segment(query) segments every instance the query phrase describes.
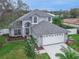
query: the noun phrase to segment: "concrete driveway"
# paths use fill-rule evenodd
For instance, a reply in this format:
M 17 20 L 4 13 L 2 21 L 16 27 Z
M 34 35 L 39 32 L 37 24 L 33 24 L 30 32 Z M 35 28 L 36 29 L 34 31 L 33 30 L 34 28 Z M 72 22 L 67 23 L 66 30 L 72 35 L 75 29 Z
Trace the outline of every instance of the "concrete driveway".
M 66 47 L 68 46 L 64 43 L 60 43 L 60 44 L 51 45 L 47 46 L 44 46 L 44 48 L 50 57 L 52 59 L 59 59 L 59 58 L 55 56 L 57 52 L 58 53 L 63 53 L 61 52 L 62 46 Z

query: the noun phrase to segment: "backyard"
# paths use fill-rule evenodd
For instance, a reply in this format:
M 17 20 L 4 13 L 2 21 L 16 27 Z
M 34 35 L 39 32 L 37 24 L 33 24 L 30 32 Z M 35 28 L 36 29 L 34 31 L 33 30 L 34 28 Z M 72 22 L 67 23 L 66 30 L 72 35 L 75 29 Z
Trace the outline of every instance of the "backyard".
M 74 49 L 79 52 L 79 34 L 75 34 L 73 35 L 69 35 L 69 37 L 73 40 L 73 44 L 69 44 L 69 46 L 70 46 Z
M 26 55 L 25 56 L 24 47 L 25 41 L 21 40 L 15 40 L 17 41 L 9 42 L 6 43 L 4 42 L 4 44 L 2 48 L 0 48 L 0 59 L 28 59 Z M 40 54 L 36 56 L 36 59 L 50 59 L 47 53 L 43 54 Z M 6 40 L 3 40 L 6 38 L 4 36 L 0 36 L 1 43 L 2 42 Z

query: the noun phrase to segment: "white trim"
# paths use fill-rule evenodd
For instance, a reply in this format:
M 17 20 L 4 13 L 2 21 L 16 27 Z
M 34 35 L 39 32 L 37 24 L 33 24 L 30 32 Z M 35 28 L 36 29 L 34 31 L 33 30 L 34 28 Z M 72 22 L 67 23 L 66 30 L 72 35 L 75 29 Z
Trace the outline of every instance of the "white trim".
M 29 22 L 30 23 L 32 22 L 29 20 L 24 20 L 22 23 L 22 36 L 25 37 L 26 36 L 25 29 L 28 28 L 30 27 L 25 27 L 25 23 Z M 30 31 L 30 30 L 29 29 L 29 31 Z M 30 34 L 30 33 L 29 32 L 29 34 Z
M 25 20 L 27 21 L 22 21 L 22 28 L 26 28 L 25 25 L 25 23 L 29 22 L 30 23 L 32 22 L 29 20 Z

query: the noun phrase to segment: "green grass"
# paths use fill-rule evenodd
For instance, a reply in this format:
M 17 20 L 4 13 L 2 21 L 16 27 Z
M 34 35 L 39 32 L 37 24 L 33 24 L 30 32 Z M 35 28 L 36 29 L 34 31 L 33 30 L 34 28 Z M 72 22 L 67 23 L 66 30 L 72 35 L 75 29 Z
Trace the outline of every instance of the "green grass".
M 38 55 L 37 58 L 38 59 L 50 59 L 50 58 L 47 53 L 43 53 L 45 54 Z
M 0 48 L 0 56 L 1 56 L 8 53 L 14 49 L 17 48 L 21 47 L 24 43 L 25 42 L 19 41 L 15 41 L 17 42 L 6 43 L 3 48 Z
M 74 35 L 70 35 L 68 36 L 75 40 L 79 40 L 79 34 L 72 34 Z
M 0 59 L 28 59 L 26 55 L 25 56 L 24 47 L 25 42 L 23 41 L 18 41 L 17 39 L 17 41 L 5 43 L 3 48 L 0 48 Z M 47 53 L 43 54 L 41 54 L 37 55 L 36 59 L 50 59 Z M 6 37 L 1 37 L 0 36 L 1 40 L 5 38 Z
M 71 46 L 71 47 L 79 52 L 79 34 L 75 34 L 73 35 L 69 35 L 70 38 L 71 36 L 71 40 L 72 39 L 76 42 L 73 44 L 68 45 Z

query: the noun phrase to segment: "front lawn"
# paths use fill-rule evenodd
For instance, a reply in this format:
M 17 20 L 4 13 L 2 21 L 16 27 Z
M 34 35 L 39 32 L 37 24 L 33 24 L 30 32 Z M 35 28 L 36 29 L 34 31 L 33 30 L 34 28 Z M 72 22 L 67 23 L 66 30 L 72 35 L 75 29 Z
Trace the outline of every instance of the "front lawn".
M 18 41 L 17 39 L 17 41 L 5 43 L 3 48 L 0 48 L 0 59 L 28 59 L 26 55 L 25 56 L 24 47 L 25 42 L 23 41 Z M 50 59 L 47 53 L 43 54 L 37 55 L 37 59 Z M 3 37 L 3 39 L 4 39 L 4 38 Z M 2 40 L 2 39 L 1 38 L 1 40 Z
M 75 40 L 79 40 L 79 34 L 72 34 L 74 35 L 70 35 L 68 36 Z
M 70 38 L 74 40 L 74 43 L 69 45 L 70 46 L 74 49 L 79 52 L 79 34 L 75 34 L 73 35 L 69 35 Z

